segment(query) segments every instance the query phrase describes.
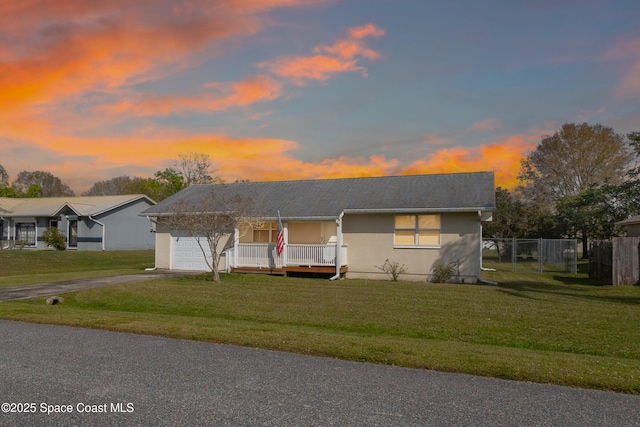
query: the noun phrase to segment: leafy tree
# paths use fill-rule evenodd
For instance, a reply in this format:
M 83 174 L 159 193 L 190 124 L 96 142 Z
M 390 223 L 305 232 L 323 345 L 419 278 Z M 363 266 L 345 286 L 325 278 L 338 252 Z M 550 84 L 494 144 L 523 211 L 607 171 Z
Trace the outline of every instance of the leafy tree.
M 535 204 L 526 204 L 520 200 L 516 196 L 505 189 L 498 187 L 495 194 L 496 206 L 492 221 L 483 222 L 483 239 L 493 239 L 501 261 L 503 257 L 510 258 L 512 244 L 508 241 L 502 239 L 523 238 L 555 238 L 559 237 L 554 217 L 549 210 Z
M 494 212 L 492 221 L 483 222 L 483 237 L 486 238 L 555 238 L 560 236 L 554 225 L 554 218 L 550 210 L 540 205 L 530 203 L 526 204 L 509 191 L 498 186 L 495 193 L 496 203 L 496 209 Z
M 508 238 L 523 237 L 524 231 L 526 226 L 524 220 L 525 207 L 523 203 L 515 199 L 508 190 L 498 187 L 495 192 L 496 208 L 494 212 L 492 221 L 483 222 L 483 237 L 488 238 Z
M 587 239 L 609 239 L 618 234 L 615 223 L 640 213 L 640 180 L 628 180 L 618 184 L 607 184 L 599 187 L 594 185 L 576 196 L 565 197 L 557 203 L 557 223 L 564 234 L 573 237 L 581 237 L 583 245 L 583 253 L 586 257 Z
M 612 236 L 614 219 L 609 205 L 606 191 L 601 187 L 593 185 L 576 196 L 567 196 L 560 199 L 557 204 L 557 221 L 560 227 L 567 236 L 576 238 L 580 236 L 583 246 L 583 257 L 588 257 L 588 238 L 603 239 Z
M 615 184 L 622 182 L 633 156 L 629 151 L 624 137 L 616 133 L 610 128 L 598 124 L 594 125 L 583 124 L 565 124 L 554 135 L 544 138 L 535 150 L 522 161 L 519 178 L 521 182 L 520 192 L 529 200 L 535 200 L 541 203 L 553 203 L 564 197 L 576 196 L 593 185 L 602 185 L 607 182 Z
M 30 196 L 39 197 L 55 197 L 74 196 L 74 192 L 65 184 L 60 179 L 49 172 L 41 171 L 34 171 L 32 172 L 24 171 L 19 173 L 13 184 L 16 192 L 30 194 Z M 38 187 L 40 191 L 38 194 L 34 196 L 34 192 Z
M 220 257 L 223 250 L 222 243 L 226 238 L 233 234 L 235 229 L 250 227 L 262 222 L 254 214 L 254 197 L 249 194 L 241 196 L 227 191 L 224 185 L 211 186 L 210 191 L 205 191 L 195 202 L 184 199 L 179 200 L 170 205 L 168 214 L 159 218 L 159 222 L 165 225 L 172 230 L 180 231 L 191 237 L 195 237 L 209 269 L 213 274 L 213 282 L 220 283 L 219 268 Z
M 640 214 L 640 180 L 635 179 L 633 180 L 628 180 L 620 184 L 614 185 L 607 185 L 602 188 L 606 195 L 609 214 L 611 218 L 611 235 L 617 235 L 618 230 L 614 229 L 613 223 L 626 219 L 636 215 Z M 612 236 L 605 236 L 606 239 Z
M 0 197 L 8 197 L 12 198 L 19 197 L 14 188 L 9 186 L 7 186 L 0 184 Z

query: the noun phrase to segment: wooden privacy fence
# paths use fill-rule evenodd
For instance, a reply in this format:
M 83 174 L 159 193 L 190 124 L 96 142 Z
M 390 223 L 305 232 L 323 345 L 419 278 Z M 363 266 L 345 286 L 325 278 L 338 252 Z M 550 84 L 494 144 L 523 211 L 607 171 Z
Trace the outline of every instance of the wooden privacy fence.
M 634 285 L 640 283 L 640 237 L 615 237 L 612 242 L 598 241 L 592 243 L 592 249 L 590 263 L 589 275 L 607 284 L 618 285 Z
M 589 259 L 589 277 L 596 279 L 606 284 L 612 284 L 613 270 L 613 243 L 610 241 L 595 241 L 591 243 L 591 247 Z
M 640 237 L 621 237 L 613 239 L 613 285 L 636 285 L 640 280 Z

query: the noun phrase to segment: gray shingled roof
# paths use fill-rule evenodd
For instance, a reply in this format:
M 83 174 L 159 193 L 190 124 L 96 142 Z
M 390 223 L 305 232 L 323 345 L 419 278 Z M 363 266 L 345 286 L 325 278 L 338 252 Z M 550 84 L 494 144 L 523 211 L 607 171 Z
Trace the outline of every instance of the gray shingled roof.
M 140 199 L 145 199 L 152 203 L 154 202 L 145 195 L 138 194 L 130 195 L 94 196 L 64 197 L 38 198 L 0 198 L 0 209 L 3 215 L 9 217 L 51 217 L 55 216 L 66 206 L 70 207 L 77 214 L 81 216 L 98 215 Z
M 182 200 L 195 204 L 212 190 L 223 191 L 244 196 L 253 195 L 258 215 L 268 218 L 275 218 L 279 209 L 283 219 L 323 217 L 328 218 L 335 218 L 342 212 L 369 212 L 382 211 L 393 212 L 426 210 L 439 211 L 491 211 L 495 209 L 495 197 L 494 176 L 492 172 L 445 174 L 314 180 L 262 182 L 242 182 L 229 184 L 207 185 L 193 185 L 145 210 L 140 215 L 157 216 L 170 214 L 174 203 Z

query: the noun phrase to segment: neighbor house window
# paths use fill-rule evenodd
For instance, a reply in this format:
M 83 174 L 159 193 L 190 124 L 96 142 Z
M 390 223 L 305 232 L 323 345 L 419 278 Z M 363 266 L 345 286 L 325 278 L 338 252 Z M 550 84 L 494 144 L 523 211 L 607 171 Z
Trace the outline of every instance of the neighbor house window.
M 18 223 L 16 226 L 16 240 L 22 242 L 23 242 L 27 245 L 32 246 L 36 246 L 36 231 L 35 224 L 31 223 Z
M 264 222 L 260 227 L 255 227 L 253 230 L 253 243 L 271 243 L 276 242 L 277 238 L 277 223 Z
M 395 217 L 395 227 L 394 244 L 398 246 L 440 246 L 440 215 L 400 215 Z

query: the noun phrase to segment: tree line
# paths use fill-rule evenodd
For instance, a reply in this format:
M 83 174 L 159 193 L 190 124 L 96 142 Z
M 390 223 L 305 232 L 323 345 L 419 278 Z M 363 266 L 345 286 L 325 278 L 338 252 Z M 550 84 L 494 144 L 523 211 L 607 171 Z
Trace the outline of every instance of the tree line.
M 223 182 L 216 173 L 208 154 L 190 153 L 188 154 L 180 154 L 177 159 L 172 162 L 171 166 L 155 173 L 153 177 L 144 178 L 140 177 L 121 176 L 95 183 L 86 191 L 80 195 L 86 196 L 95 196 L 129 194 L 144 194 L 156 201 L 160 201 L 174 194 L 192 184 L 206 184 Z M 4 167 L 0 164 L 0 197 L 64 197 L 75 196 L 74 192 L 64 183 L 50 172 L 42 171 L 24 171 L 19 173 L 13 182 L 9 183 L 9 176 Z
M 483 224 L 483 238 L 580 238 L 583 246 L 583 257 L 588 255 L 588 241 L 594 239 L 608 239 L 618 234 L 614 223 L 640 214 L 640 168 L 637 163 L 640 156 L 640 132 L 633 132 L 627 135 L 616 134 L 609 126 L 582 124 L 564 124 L 560 130 L 545 138 L 521 163 L 518 186 L 511 191 L 498 187 L 496 191 L 496 209 L 492 221 Z

